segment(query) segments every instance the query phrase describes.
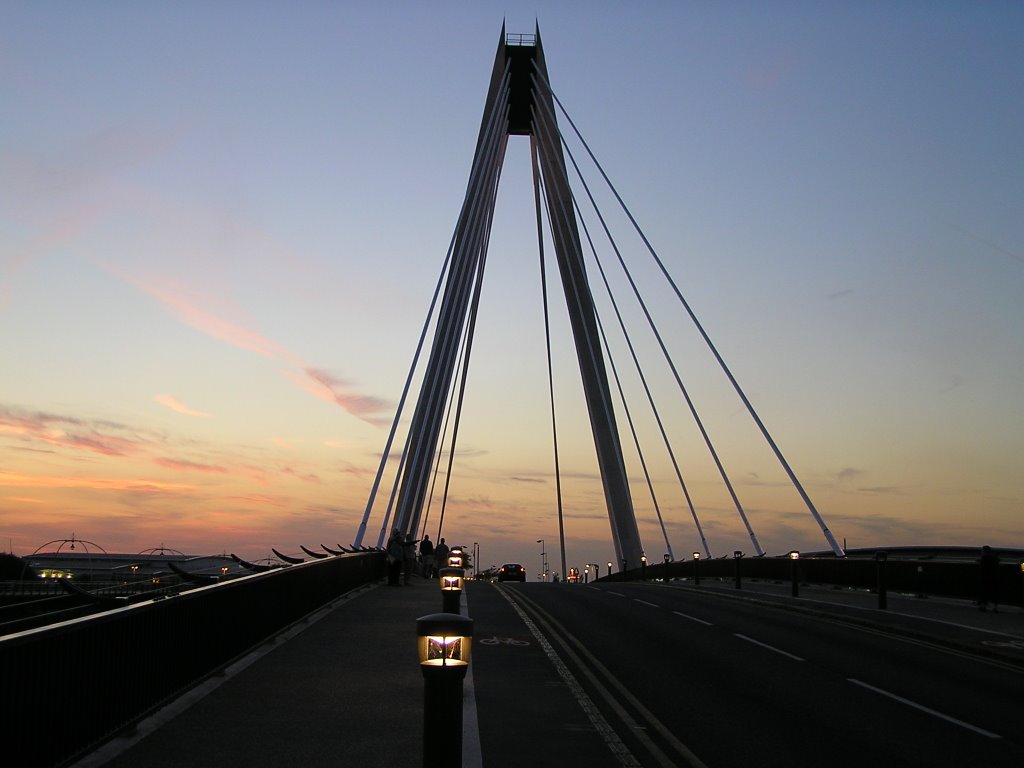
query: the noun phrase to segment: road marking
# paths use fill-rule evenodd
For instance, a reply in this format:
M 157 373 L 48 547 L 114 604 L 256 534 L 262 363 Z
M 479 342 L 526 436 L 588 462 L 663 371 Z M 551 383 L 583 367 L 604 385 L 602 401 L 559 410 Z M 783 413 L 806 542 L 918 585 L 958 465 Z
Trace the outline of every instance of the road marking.
M 529 598 L 517 590 L 515 600 L 520 601 L 534 613 L 538 623 L 543 625 L 554 640 L 560 644 L 565 652 L 623 722 L 643 744 L 657 763 L 665 768 L 678 768 L 679 762 L 668 757 L 647 735 L 648 726 L 654 730 L 670 745 L 674 748 L 685 764 L 691 768 L 707 768 L 703 762 L 662 723 L 591 653 L 579 639 L 570 633 L 553 617 Z M 624 708 L 623 702 L 627 702 L 647 725 L 639 724 Z M 597 677 L 598 672 L 615 691 L 610 691 Z M 585 665 L 580 656 L 584 656 L 594 672 Z M 513 604 L 517 611 L 524 611 L 524 607 Z M 570 643 L 575 647 L 575 651 L 569 647 Z
M 641 765 L 598 709 L 579 682 L 532 620 L 506 590 L 499 588 L 499 593 L 506 599 L 536 639 L 562 679 L 573 693 L 577 701 L 620 764 L 628 768 L 641 768 Z
M 805 659 L 754 639 L 739 633 L 734 633 L 734 636 L 759 646 L 790 658 L 797 661 L 804 661 Z
M 867 689 L 919 710 L 989 738 L 996 739 L 1002 738 L 1001 736 L 972 725 L 965 722 L 939 712 L 880 688 L 871 685 L 856 679 L 848 678 L 848 681 Z
M 704 625 L 709 626 L 713 626 L 712 623 L 696 617 L 683 613 L 677 611 L 673 611 L 673 614 Z
M 643 600 L 634 597 L 634 601 L 651 607 L 660 608 L 660 605 Z
M 608 594 L 620 597 L 625 597 L 625 595 L 624 594 L 608 590 L 607 594 Z

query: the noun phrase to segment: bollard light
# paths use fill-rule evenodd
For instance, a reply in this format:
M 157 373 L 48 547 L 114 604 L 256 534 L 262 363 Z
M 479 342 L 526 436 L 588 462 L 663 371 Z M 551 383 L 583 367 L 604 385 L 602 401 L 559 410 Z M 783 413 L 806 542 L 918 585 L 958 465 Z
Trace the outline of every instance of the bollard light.
M 418 618 L 416 623 L 417 631 L 419 660 L 421 667 L 460 667 L 465 668 L 470 663 L 473 631 L 473 619 L 456 614 L 438 613 Z
M 699 572 L 698 568 L 701 557 L 701 553 L 697 551 L 693 551 L 693 561 L 694 565 L 693 569 L 694 575 L 694 585 L 697 586 L 700 584 L 700 579 Z
M 442 610 L 447 613 L 456 614 L 460 613 L 460 605 L 464 582 L 464 570 L 460 568 L 447 567 L 439 569 L 439 582 L 442 593 Z
M 462 568 L 464 561 L 464 553 L 461 547 L 456 546 L 451 549 L 449 553 L 447 566 L 455 568 Z
M 420 668 L 424 678 L 423 765 L 429 768 L 460 768 L 462 764 L 462 737 L 463 683 L 471 657 L 473 630 L 473 619 L 456 614 L 440 613 L 421 617 L 416 620 L 417 644 Z

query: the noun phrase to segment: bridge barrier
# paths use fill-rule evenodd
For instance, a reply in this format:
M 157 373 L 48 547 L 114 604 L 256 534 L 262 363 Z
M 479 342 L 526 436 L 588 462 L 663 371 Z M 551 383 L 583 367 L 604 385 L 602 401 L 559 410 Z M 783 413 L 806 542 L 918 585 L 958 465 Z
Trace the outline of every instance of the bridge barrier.
M 896 559 L 890 556 L 884 564 L 887 591 L 975 600 L 979 593 L 979 567 L 976 562 L 929 559 Z M 877 585 L 878 562 L 871 558 L 802 557 L 797 561 L 800 582 L 831 585 L 844 588 L 875 590 Z M 648 564 L 645 577 L 650 580 L 663 578 L 693 580 L 696 566 L 700 578 L 735 579 L 737 563 L 730 557 L 709 560 L 672 562 Z M 739 568 L 742 578 L 787 582 L 791 579 L 791 561 L 787 556 L 777 557 L 745 557 L 740 559 Z M 1024 579 L 1020 564 L 1004 561 L 999 564 L 997 593 L 999 603 L 1006 605 L 1024 605 Z M 644 569 L 635 568 L 603 577 L 603 581 L 630 581 L 644 578 Z
M 11 765 L 59 766 L 67 763 L 290 624 L 350 590 L 383 577 L 386 568 L 382 552 L 348 554 L 256 574 L 58 624 L 0 637 L 0 679 L 4 684 L 5 714 L 0 720 L 0 746 Z

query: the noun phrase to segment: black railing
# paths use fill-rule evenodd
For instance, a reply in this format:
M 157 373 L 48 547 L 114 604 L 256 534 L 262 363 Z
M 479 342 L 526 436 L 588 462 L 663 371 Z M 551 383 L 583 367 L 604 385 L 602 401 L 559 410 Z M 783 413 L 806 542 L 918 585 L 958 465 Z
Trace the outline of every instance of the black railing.
M 980 572 L 978 563 L 966 561 L 944 561 L 933 559 L 895 559 L 891 557 L 884 563 L 887 589 L 894 592 L 976 600 L 979 594 Z M 790 581 L 792 562 L 788 557 L 742 557 L 738 563 L 731 557 L 707 560 L 649 564 L 646 569 L 636 568 L 606 576 L 603 580 L 624 581 L 665 578 L 693 580 L 696 574 L 700 579 L 709 578 L 734 579 L 738 573 L 745 579 Z M 878 562 L 872 558 L 801 557 L 798 561 L 798 577 L 801 582 L 849 588 L 875 590 L 877 583 Z M 1010 605 L 1024 605 L 1024 566 L 1004 560 L 999 564 L 996 594 L 1000 603 Z
M 43 628 L 0 637 L 0 675 L 9 705 L 0 723 L 0 745 L 12 765 L 57 766 L 67 762 L 267 638 L 351 589 L 383 577 L 384 554 L 376 552 L 344 555 L 241 578 Z

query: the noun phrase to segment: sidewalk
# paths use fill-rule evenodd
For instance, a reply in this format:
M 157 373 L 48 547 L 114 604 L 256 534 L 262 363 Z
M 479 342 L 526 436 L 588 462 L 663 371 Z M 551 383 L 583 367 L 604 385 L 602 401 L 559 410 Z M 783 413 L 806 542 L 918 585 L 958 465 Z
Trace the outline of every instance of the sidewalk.
M 423 683 L 417 660 L 415 618 L 440 611 L 441 601 L 436 582 L 414 577 L 411 586 L 389 587 L 383 584 L 363 588 L 330 604 L 153 715 L 130 734 L 122 736 L 77 763 L 74 768 L 90 768 L 101 765 L 111 768 L 179 768 L 183 766 L 244 766 L 248 768 L 276 768 L 291 764 L 389 766 L 420 763 L 422 753 Z

